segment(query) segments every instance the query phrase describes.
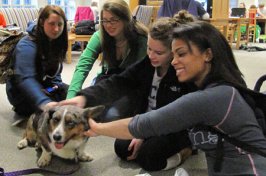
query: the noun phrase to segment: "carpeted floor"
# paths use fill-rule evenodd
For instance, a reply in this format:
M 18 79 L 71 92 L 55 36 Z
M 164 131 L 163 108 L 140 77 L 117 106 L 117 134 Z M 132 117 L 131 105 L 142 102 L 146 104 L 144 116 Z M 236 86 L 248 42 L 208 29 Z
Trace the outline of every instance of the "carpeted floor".
M 74 163 L 54 157 L 53 158 L 51 164 L 47 167 L 45 169 L 64 172 L 73 170 L 74 169 L 78 169 L 72 176 L 108 176 L 112 175 L 117 176 L 133 176 L 139 174 L 148 173 L 153 176 L 174 176 L 175 169 L 167 171 L 152 172 L 148 172 L 140 168 L 139 166 L 132 162 L 121 161 L 114 153 L 113 146 L 114 139 L 107 137 L 98 137 L 96 138 L 91 138 L 88 143 L 87 150 L 95 159 L 91 162 Z M 18 170 L 33 168 L 37 168 L 37 160 L 40 154 L 36 152 L 34 148 L 27 148 L 19 151 L 16 146 L 18 142 L 22 139 L 23 129 L 11 126 L 13 119 L 14 113 L 11 109 L 12 106 L 9 103 L 6 97 L 5 90 L 5 85 L 0 85 L 0 100 L 1 104 L 0 109 L 0 122 L 1 126 L 0 131 L 0 167 L 4 168 L 6 172 L 10 172 Z M 249 88 L 253 89 L 257 79 L 262 75 L 265 74 L 266 62 L 266 51 L 256 52 L 249 52 L 242 50 L 234 50 L 234 54 L 237 60 L 237 62 L 244 75 Z M 191 176 L 207 176 L 205 156 L 203 152 L 199 151 L 199 154 L 191 157 L 182 165 L 180 166 L 186 169 Z M 80 55 L 80 52 L 72 52 L 72 64 L 64 64 L 64 70 L 62 76 L 65 83 L 70 84 L 71 79 Z M 84 87 L 89 86 L 92 80 L 95 76 L 100 67 L 99 65 L 99 61 L 97 60 L 90 75 L 86 81 Z M 50 173 L 44 173 L 42 174 L 31 174 L 34 175 L 55 175 Z M 266 44 L 256 44 L 256 46 L 266 47 Z M 262 90 L 266 89 L 264 84 Z

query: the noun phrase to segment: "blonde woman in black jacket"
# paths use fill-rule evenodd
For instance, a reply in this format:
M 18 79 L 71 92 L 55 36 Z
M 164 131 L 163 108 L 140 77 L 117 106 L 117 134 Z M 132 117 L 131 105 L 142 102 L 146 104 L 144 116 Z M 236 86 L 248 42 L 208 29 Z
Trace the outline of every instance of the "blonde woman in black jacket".
M 147 47 L 147 55 L 144 59 L 129 67 L 124 72 L 119 75 L 114 75 L 108 79 L 101 81 L 96 85 L 85 89 L 77 94 L 77 97 L 61 102 L 61 104 L 74 104 L 80 107 L 84 107 L 93 106 L 101 104 L 112 103 L 116 100 L 132 92 L 137 92 L 135 96 L 127 110 L 127 116 L 148 112 L 157 109 L 170 103 L 184 95 L 195 90 L 194 84 L 181 84 L 175 75 L 176 73 L 171 64 L 173 57 L 171 50 L 171 45 L 172 41 L 171 36 L 173 29 L 181 24 L 194 21 L 194 17 L 185 11 L 182 11 L 173 18 L 162 18 L 155 22 L 149 31 Z M 177 166 L 186 160 L 192 153 L 187 131 L 184 130 L 180 132 L 145 139 L 121 140 L 117 139 L 115 142 L 115 153 L 121 158 L 127 160 L 135 160 L 144 170 L 155 171 L 164 169 L 166 170 Z

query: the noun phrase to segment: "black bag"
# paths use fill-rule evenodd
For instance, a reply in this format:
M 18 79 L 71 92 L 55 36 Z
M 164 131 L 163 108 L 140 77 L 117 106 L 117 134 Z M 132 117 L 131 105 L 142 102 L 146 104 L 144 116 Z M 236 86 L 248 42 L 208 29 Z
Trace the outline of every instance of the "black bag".
M 2 36 L 0 37 L 5 37 L 0 43 L 0 84 L 5 84 L 8 77 L 9 76 L 14 74 L 14 70 L 12 68 L 13 63 L 12 56 L 13 51 L 15 48 L 17 44 L 25 35 L 23 32 L 21 32 L 17 34 L 11 34 L 7 36 Z
M 77 35 L 92 35 L 95 31 L 95 24 L 93 20 L 83 20 L 79 22 L 75 25 L 74 33 Z
M 79 27 L 74 29 L 74 33 L 77 35 L 91 35 L 96 31 L 89 28 L 86 26 L 81 26 L 83 27 Z

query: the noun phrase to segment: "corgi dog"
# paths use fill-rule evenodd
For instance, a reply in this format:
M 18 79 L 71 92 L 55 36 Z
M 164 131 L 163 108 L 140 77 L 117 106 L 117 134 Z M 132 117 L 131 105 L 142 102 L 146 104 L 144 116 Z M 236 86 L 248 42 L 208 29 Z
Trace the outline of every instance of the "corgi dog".
M 74 159 L 82 161 L 90 161 L 94 159 L 84 151 L 88 141 L 88 137 L 83 134 L 83 132 L 89 130 L 88 118 L 96 118 L 100 116 L 105 107 L 102 105 L 94 107 L 83 109 L 77 107 L 72 105 L 65 105 L 63 106 L 57 106 L 49 108 L 43 112 L 35 113 L 31 116 L 27 124 L 26 130 L 23 136 L 24 137 L 17 145 L 18 149 L 22 149 L 28 146 L 36 145 L 34 146 L 42 149 L 42 153 L 38 161 L 39 167 L 43 167 L 49 164 L 53 155 L 66 159 Z

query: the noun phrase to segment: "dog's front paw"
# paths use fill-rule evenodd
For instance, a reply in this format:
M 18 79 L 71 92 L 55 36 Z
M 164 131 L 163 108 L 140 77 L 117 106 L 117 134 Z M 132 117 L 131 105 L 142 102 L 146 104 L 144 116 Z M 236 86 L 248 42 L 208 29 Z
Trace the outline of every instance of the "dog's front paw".
M 88 161 L 92 161 L 94 158 L 86 153 L 85 153 L 78 155 L 78 159 L 81 161 L 85 161 L 83 162 Z
M 45 152 L 44 151 L 38 161 L 38 163 L 39 167 L 43 167 L 49 165 L 49 164 L 51 160 L 52 155 L 49 153 Z
M 28 142 L 26 138 L 22 139 L 20 142 L 19 141 L 17 145 L 18 149 L 22 149 L 28 146 Z
M 41 144 L 38 142 L 35 143 L 35 148 L 41 148 Z

